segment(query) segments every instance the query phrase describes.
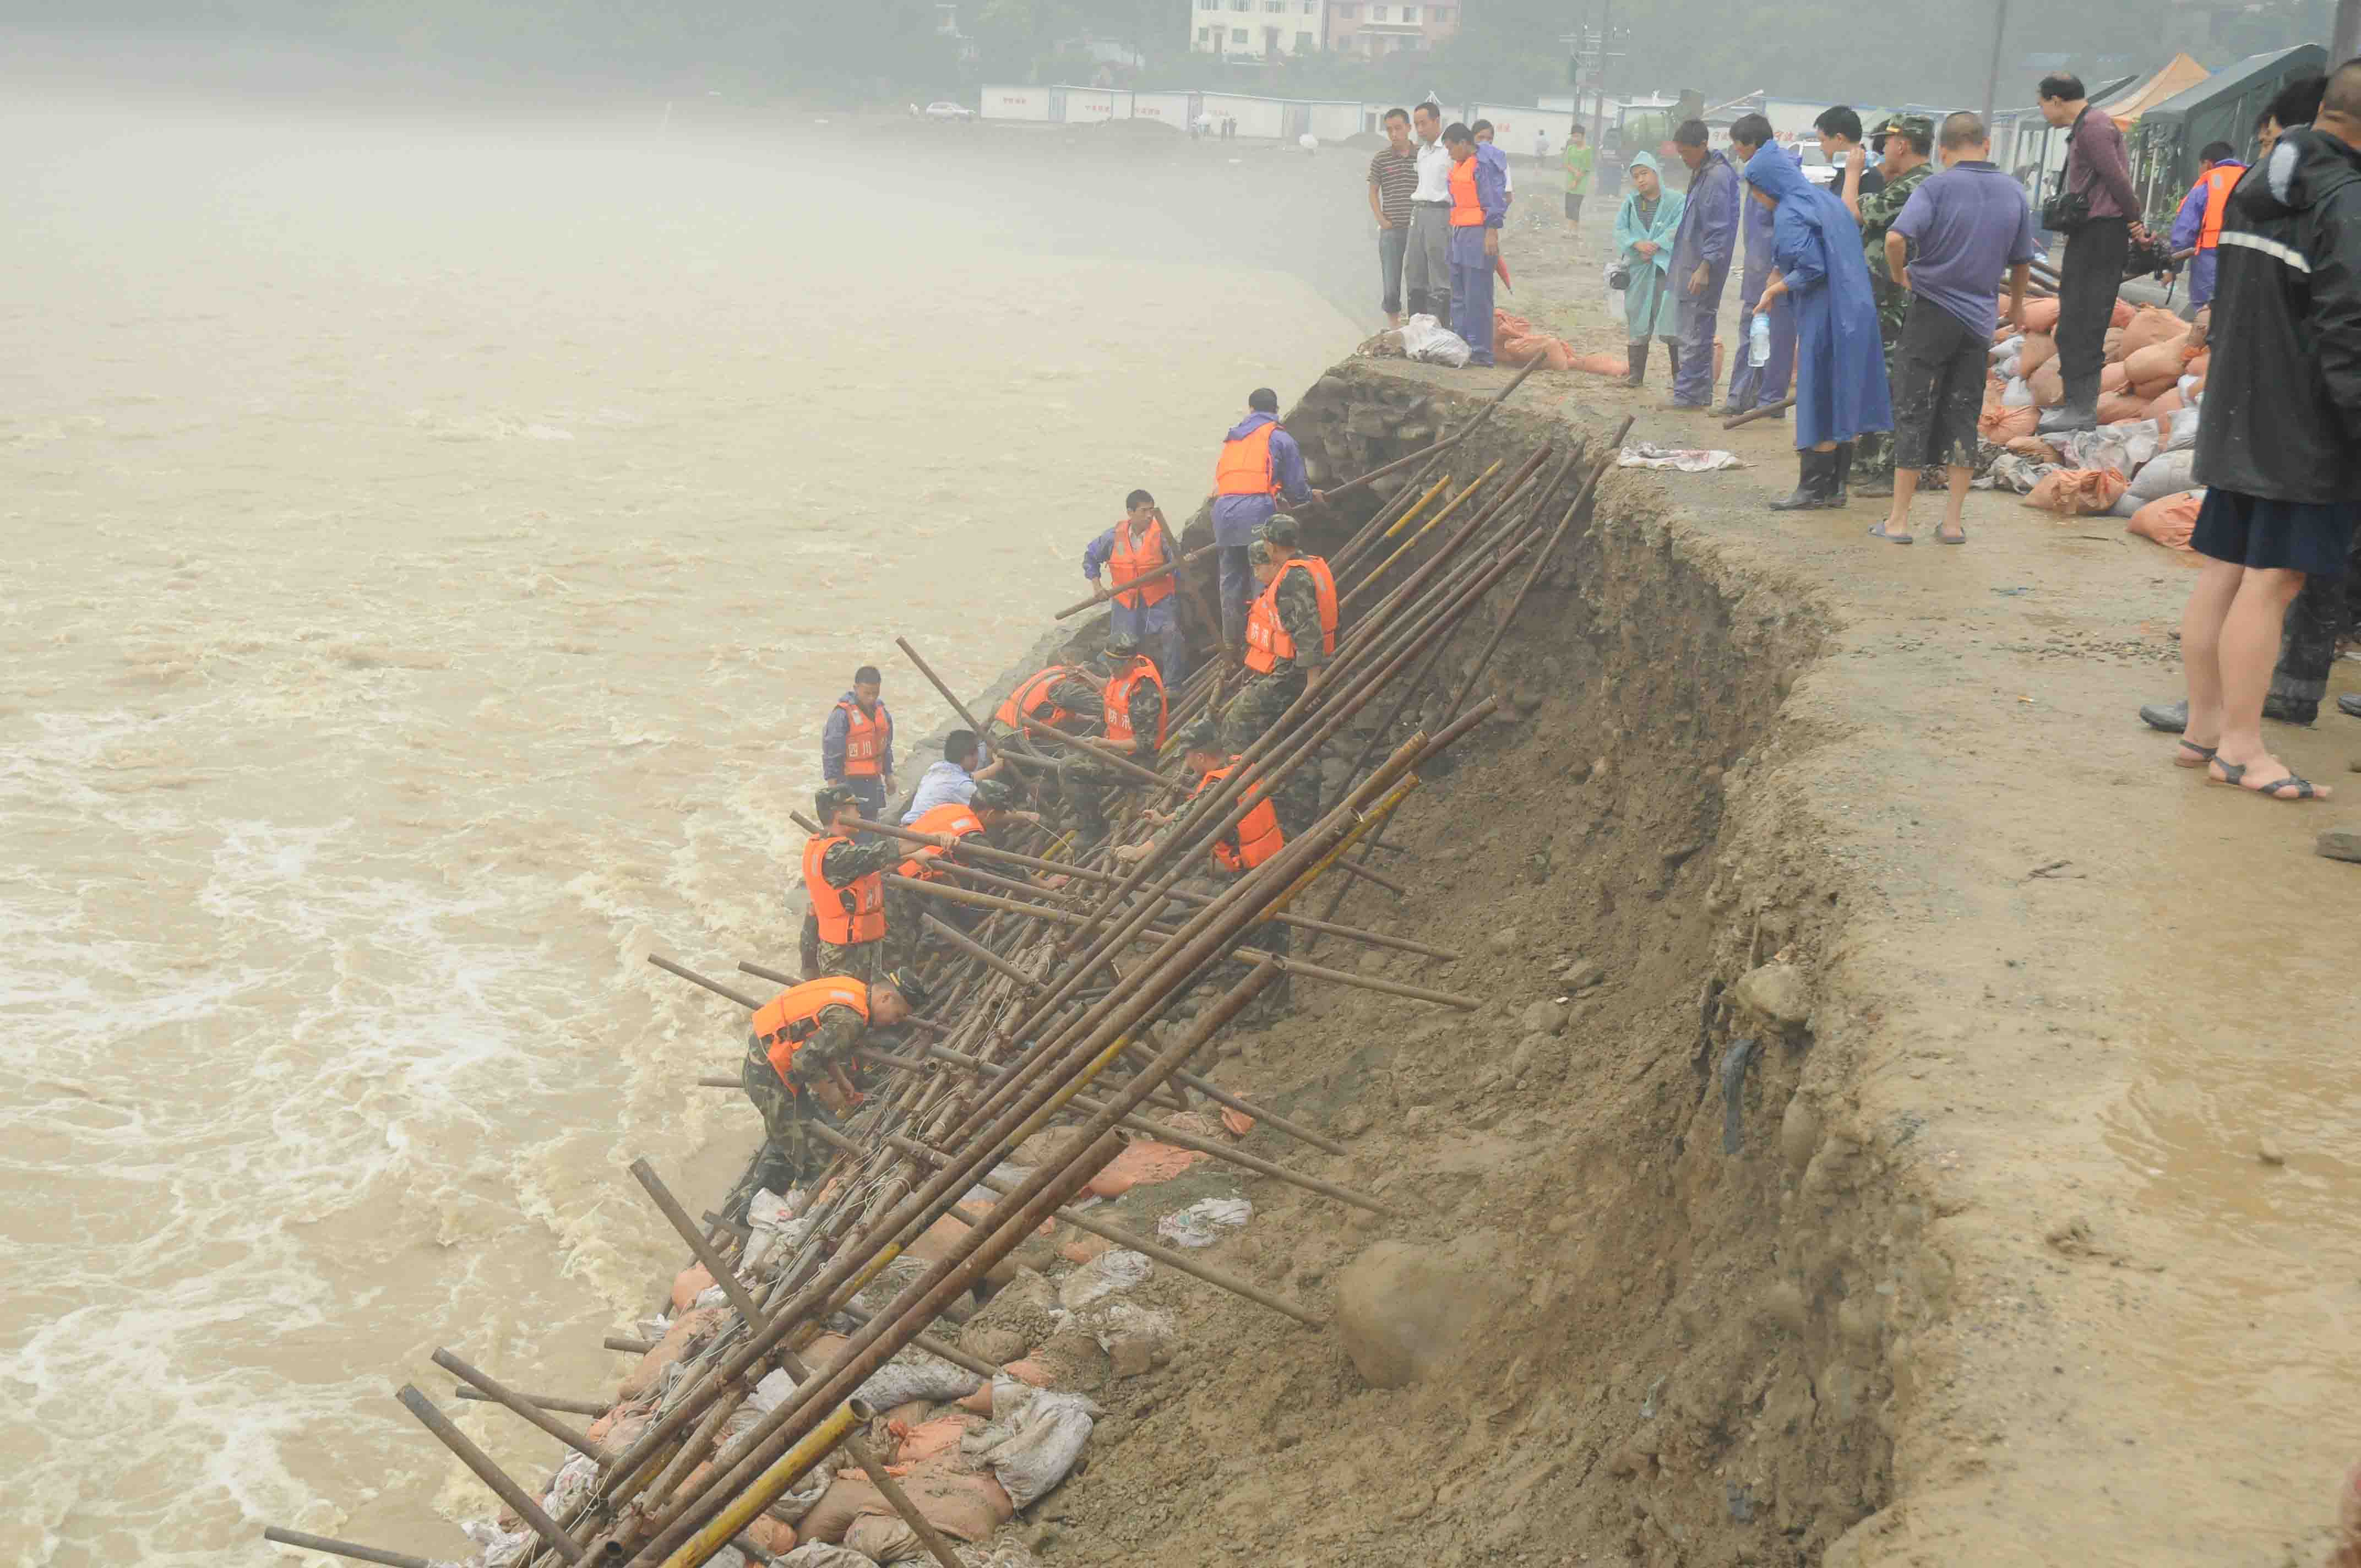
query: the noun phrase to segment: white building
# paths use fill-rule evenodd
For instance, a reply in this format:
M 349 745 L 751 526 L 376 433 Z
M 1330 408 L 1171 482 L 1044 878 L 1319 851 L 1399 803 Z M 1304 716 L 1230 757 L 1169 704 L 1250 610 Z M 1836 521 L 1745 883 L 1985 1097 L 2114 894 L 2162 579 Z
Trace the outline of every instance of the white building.
M 1275 56 L 1313 52 L 1324 46 L 1327 0 L 1191 0 L 1191 47 L 1193 52 L 1268 59 Z

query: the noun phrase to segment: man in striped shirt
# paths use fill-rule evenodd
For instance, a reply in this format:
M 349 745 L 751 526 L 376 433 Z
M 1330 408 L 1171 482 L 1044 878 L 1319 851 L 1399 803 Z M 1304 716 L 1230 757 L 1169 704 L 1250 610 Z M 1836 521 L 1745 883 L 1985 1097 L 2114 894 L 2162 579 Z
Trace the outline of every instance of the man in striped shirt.
M 1382 120 L 1389 145 L 1373 156 L 1369 169 L 1369 205 L 1378 225 L 1378 241 L 1381 269 L 1382 308 L 1387 314 L 1389 327 L 1399 327 L 1401 317 L 1401 280 L 1411 221 L 1411 198 L 1418 182 L 1418 162 L 1410 137 L 1410 117 L 1406 110 L 1396 108 L 1389 110 Z

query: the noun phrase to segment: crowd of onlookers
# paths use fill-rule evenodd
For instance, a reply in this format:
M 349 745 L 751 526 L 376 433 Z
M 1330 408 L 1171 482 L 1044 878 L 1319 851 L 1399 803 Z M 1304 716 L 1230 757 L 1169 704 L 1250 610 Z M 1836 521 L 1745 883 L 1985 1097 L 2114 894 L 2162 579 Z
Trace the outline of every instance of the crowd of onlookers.
M 2064 397 L 2039 416 L 2038 434 L 2064 439 L 2099 425 L 2107 335 L 2126 276 L 2187 264 L 2192 346 L 2211 356 L 2193 468 L 2203 496 L 2189 543 L 2203 561 L 2181 628 L 2188 699 L 2141 710 L 2151 724 L 2180 731 L 2179 763 L 2223 783 L 2290 802 L 2327 795 L 2271 755 L 2259 727 L 2266 717 L 2311 722 L 2361 573 L 2354 549 L 2361 511 L 2361 59 L 2286 86 L 2254 128 L 2255 160 L 2212 143 L 2165 238 L 2145 226 L 2121 128 L 2069 73 L 2045 77 L 2037 89 L 2042 116 L 2069 134 L 2064 174 L 2037 215 L 2018 180 L 1994 164 L 1982 117 L 1891 115 L 1868 132 L 1852 108 L 1830 107 L 1815 126 L 1835 178 L 1820 184 L 1758 114 L 1733 123 L 1723 152 L 1699 119 L 1674 129 L 1681 189 L 1654 150 L 1632 152 L 1623 169 L 1608 283 L 1622 295 L 1631 387 L 1644 384 L 1653 347 L 1664 350 L 1673 411 L 1716 408 L 1718 319 L 1733 269 L 1740 279 L 1738 350 L 1718 411 L 1791 419 L 1800 473 L 1776 510 L 1842 508 L 1855 493 L 1892 499 L 1869 535 L 1894 545 L 1916 542 L 1909 513 L 1923 475 L 1940 474 L 1948 492 L 1936 539 L 1962 545 L 1991 359 L 2004 320 L 2020 326 L 2045 233 L 2062 243 L 2054 340 Z M 1492 289 L 1511 180 L 1487 123 L 1447 124 L 1433 102 L 1385 115 L 1389 145 L 1372 159 L 1368 175 L 1388 318 L 1423 312 L 1449 323 L 1480 366 L 1492 363 Z M 1564 147 L 1566 222 L 1577 225 L 1594 155 L 1578 129 Z

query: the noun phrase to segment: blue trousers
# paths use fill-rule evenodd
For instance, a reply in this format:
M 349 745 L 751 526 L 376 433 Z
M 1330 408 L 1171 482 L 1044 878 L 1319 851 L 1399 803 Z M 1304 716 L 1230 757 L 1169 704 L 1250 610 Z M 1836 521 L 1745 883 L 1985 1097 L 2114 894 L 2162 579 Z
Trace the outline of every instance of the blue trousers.
M 1793 377 L 1796 340 L 1792 304 L 1783 297 L 1770 309 L 1770 358 L 1763 367 L 1752 366 L 1748 351 L 1756 302 L 1767 281 L 1769 268 L 1767 264 L 1759 271 L 1750 266 L 1743 280 L 1738 338 L 1740 348 L 1730 379 L 1728 404 L 1736 412 L 1775 402 L 1786 395 Z
M 884 782 L 881 776 L 870 775 L 849 777 L 840 782 L 841 786 L 851 789 L 859 798 L 861 816 L 871 821 L 890 820 L 885 816 L 887 804 Z M 858 840 L 865 842 L 878 837 L 865 832 L 855 836 Z
M 1699 407 L 1711 404 L 1714 389 L 1713 348 L 1721 298 L 1728 280 L 1729 267 L 1727 261 L 1710 269 L 1706 288 L 1695 297 L 1682 295 L 1679 299 L 1679 365 L 1672 396 L 1675 401 Z M 1676 289 L 1685 285 L 1686 279 L 1675 278 L 1671 281 Z
M 1253 578 L 1248 559 L 1250 542 L 1235 545 L 1220 544 L 1216 546 L 1224 646 L 1235 649 L 1243 647 L 1247 609 L 1260 590 Z
M 1471 365 L 1493 366 L 1495 275 L 1492 259 L 1482 252 L 1481 229 L 1463 229 L 1452 238 L 1452 330 L 1468 343 L 1471 350 Z M 1473 241 L 1463 241 L 1459 235 L 1475 235 Z M 1469 251 L 1474 252 L 1472 260 L 1461 259 Z
M 1137 638 L 1158 664 L 1159 673 L 1169 687 L 1177 685 L 1189 673 L 1186 648 L 1177 612 L 1177 596 L 1169 596 L 1159 602 L 1133 610 L 1117 602 L 1110 605 L 1110 634 L 1127 633 Z

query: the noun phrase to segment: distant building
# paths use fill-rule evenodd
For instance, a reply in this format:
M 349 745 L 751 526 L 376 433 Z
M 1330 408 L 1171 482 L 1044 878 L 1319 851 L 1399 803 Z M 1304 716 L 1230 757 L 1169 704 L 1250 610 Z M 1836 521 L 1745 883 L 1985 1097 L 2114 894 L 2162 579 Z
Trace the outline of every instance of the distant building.
M 1331 0 L 1191 0 L 1191 48 L 1192 52 L 1264 60 L 1318 51 L 1323 44 Z
M 1456 32 L 1461 11 L 1457 0 L 1445 4 L 1403 3 L 1400 0 L 1327 0 L 1329 15 L 1328 49 L 1369 57 L 1406 50 L 1421 50 L 1432 48 Z

